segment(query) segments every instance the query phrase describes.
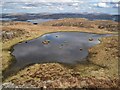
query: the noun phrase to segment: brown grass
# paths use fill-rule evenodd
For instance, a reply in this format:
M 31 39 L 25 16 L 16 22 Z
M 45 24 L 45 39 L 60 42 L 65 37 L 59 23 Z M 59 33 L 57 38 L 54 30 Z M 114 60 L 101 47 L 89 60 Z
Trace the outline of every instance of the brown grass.
M 118 73 L 118 59 L 119 55 L 117 54 L 118 52 L 118 46 L 117 48 L 118 42 L 118 37 L 116 36 L 114 37 L 109 37 L 101 39 L 101 44 L 98 45 L 89 49 L 90 56 L 89 54 L 88 60 L 93 63 L 85 64 L 79 64 L 75 66 L 73 67 L 75 68 L 68 67 L 68 66 L 56 63 L 38 64 L 33 65 L 28 67 L 23 70 L 22 70 L 15 75 L 6 79 L 6 82 L 10 81 L 18 85 L 22 85 L 23 84 L 27 86 L 32 85 L 35 87 L 53 87 L 53 88 L 57 87 L 61 88 L 70 87 L 100 87 L 104 88 L 117 87 Z M 3 61 L 2 59 L 3 65 L 2 71 L 3 69 L 4 71 L 7 67 L 8 68 L 12 61 L 12 58 L 9 51 L 11 47 L 19 42 L 26 40 L 32 39 L 37 37 L 46 33 L 52 32 L 63 31 L 71 31 L 86 32 L 102 34 L 105 33 L 118 33 L 116 32 L 111 32 L 105 29 L 93 28 L 76 27 L 70 26 L 72 27 L 64 26 L 60 26 L 62 27 L 56 26 L 58 27 L 39 25 L 34 25 L 29 23 L 25 23 L 19 22 L 21 23 L 15 22 L 11 23 L 13 24 L 7 23 L 2 25 L 4 26 L 0 26 L 5 30 L 16 30 L 21 29 L 27 31 L 28 33 L 20 37 L 16 37 L 10 40 L 3 43 L 1 44 L 3 45 L 2 47 L 3 51 L 2 52 L 3 56 L 2 54 Z M 108 68 L 99 67 L 102 66 L 104 66 Z

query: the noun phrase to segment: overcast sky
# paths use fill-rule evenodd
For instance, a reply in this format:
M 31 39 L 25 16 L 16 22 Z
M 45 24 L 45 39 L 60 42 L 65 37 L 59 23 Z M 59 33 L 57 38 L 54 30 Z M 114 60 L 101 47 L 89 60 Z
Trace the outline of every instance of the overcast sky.
M 83 12 L 92 13 L 101 13 L 114 14 L 118 14 L 118 9 L 117 9 L 119 5 L 116 3 L 105 3 L 108 2 L 116 2 L 120 1 L 120 0 L 0 0 L 1 1 L 3 2 L 1 3 L 0 4 L 0 8 L 2 8 L 0 12 L 5 13 L 42 13 L 46 12 L 53 13 L 69 13 L 67 12 L 72 13 L 70 12 L 75 13 L 85 13 Z M 43 3 L 40 2 L 45 2 Z
M 120 1 L 120 0 L 0 0 L 3 2 L 9 1 L 12 2 L 82 2 L 80 1 L 89 2 L 102 2 L 100 1 L 105 2 L 112 2 L 110 1 L 115 2 L 116 2 Z

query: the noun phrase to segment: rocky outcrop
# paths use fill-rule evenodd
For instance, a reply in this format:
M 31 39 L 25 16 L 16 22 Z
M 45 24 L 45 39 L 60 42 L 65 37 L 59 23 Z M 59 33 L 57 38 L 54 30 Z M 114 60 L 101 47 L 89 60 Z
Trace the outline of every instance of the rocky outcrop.
M 26 31 L 21 29 L 16 29 L 18 30 L 2 30 L 0 36 L 2 37 L 2 41 L 6 41 L 12 39 L 16 37 L 19 37 L 25 34 L 26 33 L 28 33 Z

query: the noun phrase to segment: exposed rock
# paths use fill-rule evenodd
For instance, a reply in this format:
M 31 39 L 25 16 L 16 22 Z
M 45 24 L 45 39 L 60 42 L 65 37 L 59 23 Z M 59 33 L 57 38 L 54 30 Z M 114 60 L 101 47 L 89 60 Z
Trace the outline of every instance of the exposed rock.
M 58 37 L 57 35 L 56 37 Z
M 39 23 L 34 23 L 32 24 L 37 25 Z
M 2 30 L 1 35 L 2 35 L 2 39 L 3 43 L 5 41 L 7 41 L 16 37 L 19 37 L 25 34 L 26 33 L 28 33 L 26 31 L 19 29 L 15 29 L 17 30 Z
M 93 38 L 89 38 L 89 41 L 93 41 Z
M 60 45 L 63 46 L 63 44 Z
M 99 29 L 104 29 L 106 27 L 102 26 L 98 26 Z
M 11 82 L 6 82 L 8 83 L 3 83 L 2 86 L 2 88 L 19 88 L 19 87 L 15 85 L 15 84 Z
M 44 44 L 49 44 L 50 42 L 50 40 L 46 40 L 41 42 Z
M 81 51 L 84 49 L 80 48 L 80 52 Z

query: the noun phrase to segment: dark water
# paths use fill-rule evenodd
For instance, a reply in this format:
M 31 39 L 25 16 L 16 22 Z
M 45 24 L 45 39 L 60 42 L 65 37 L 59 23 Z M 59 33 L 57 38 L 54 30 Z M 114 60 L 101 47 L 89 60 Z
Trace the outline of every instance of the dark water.
M 46 34 L 38 38 L 31 40 L 30 40 L 26 42 L 19 43 L 13 47 L 14 51 L 13 50 L 12 55 L 14 55 L 16 59 L 16 62 L 6 71 L 7 76 L 8 75 L 7 73 L 13 73 L 31 64 L 36 63 L 41 63 L 56 62 L 68 64 L 77 64 L 79 61 L 79 63 L 84 60 L 88 54 L 88 48 L 89 48 L 101 42 L 97 39 L 104 36 L 108 36 L 110 35 L 100 34 L 85 33 L 79 32 L 55 32 L 57 33 L 52 33 Z M 45 41 L 49 41 L 48 43 L 44 44 L 42 43 Z

